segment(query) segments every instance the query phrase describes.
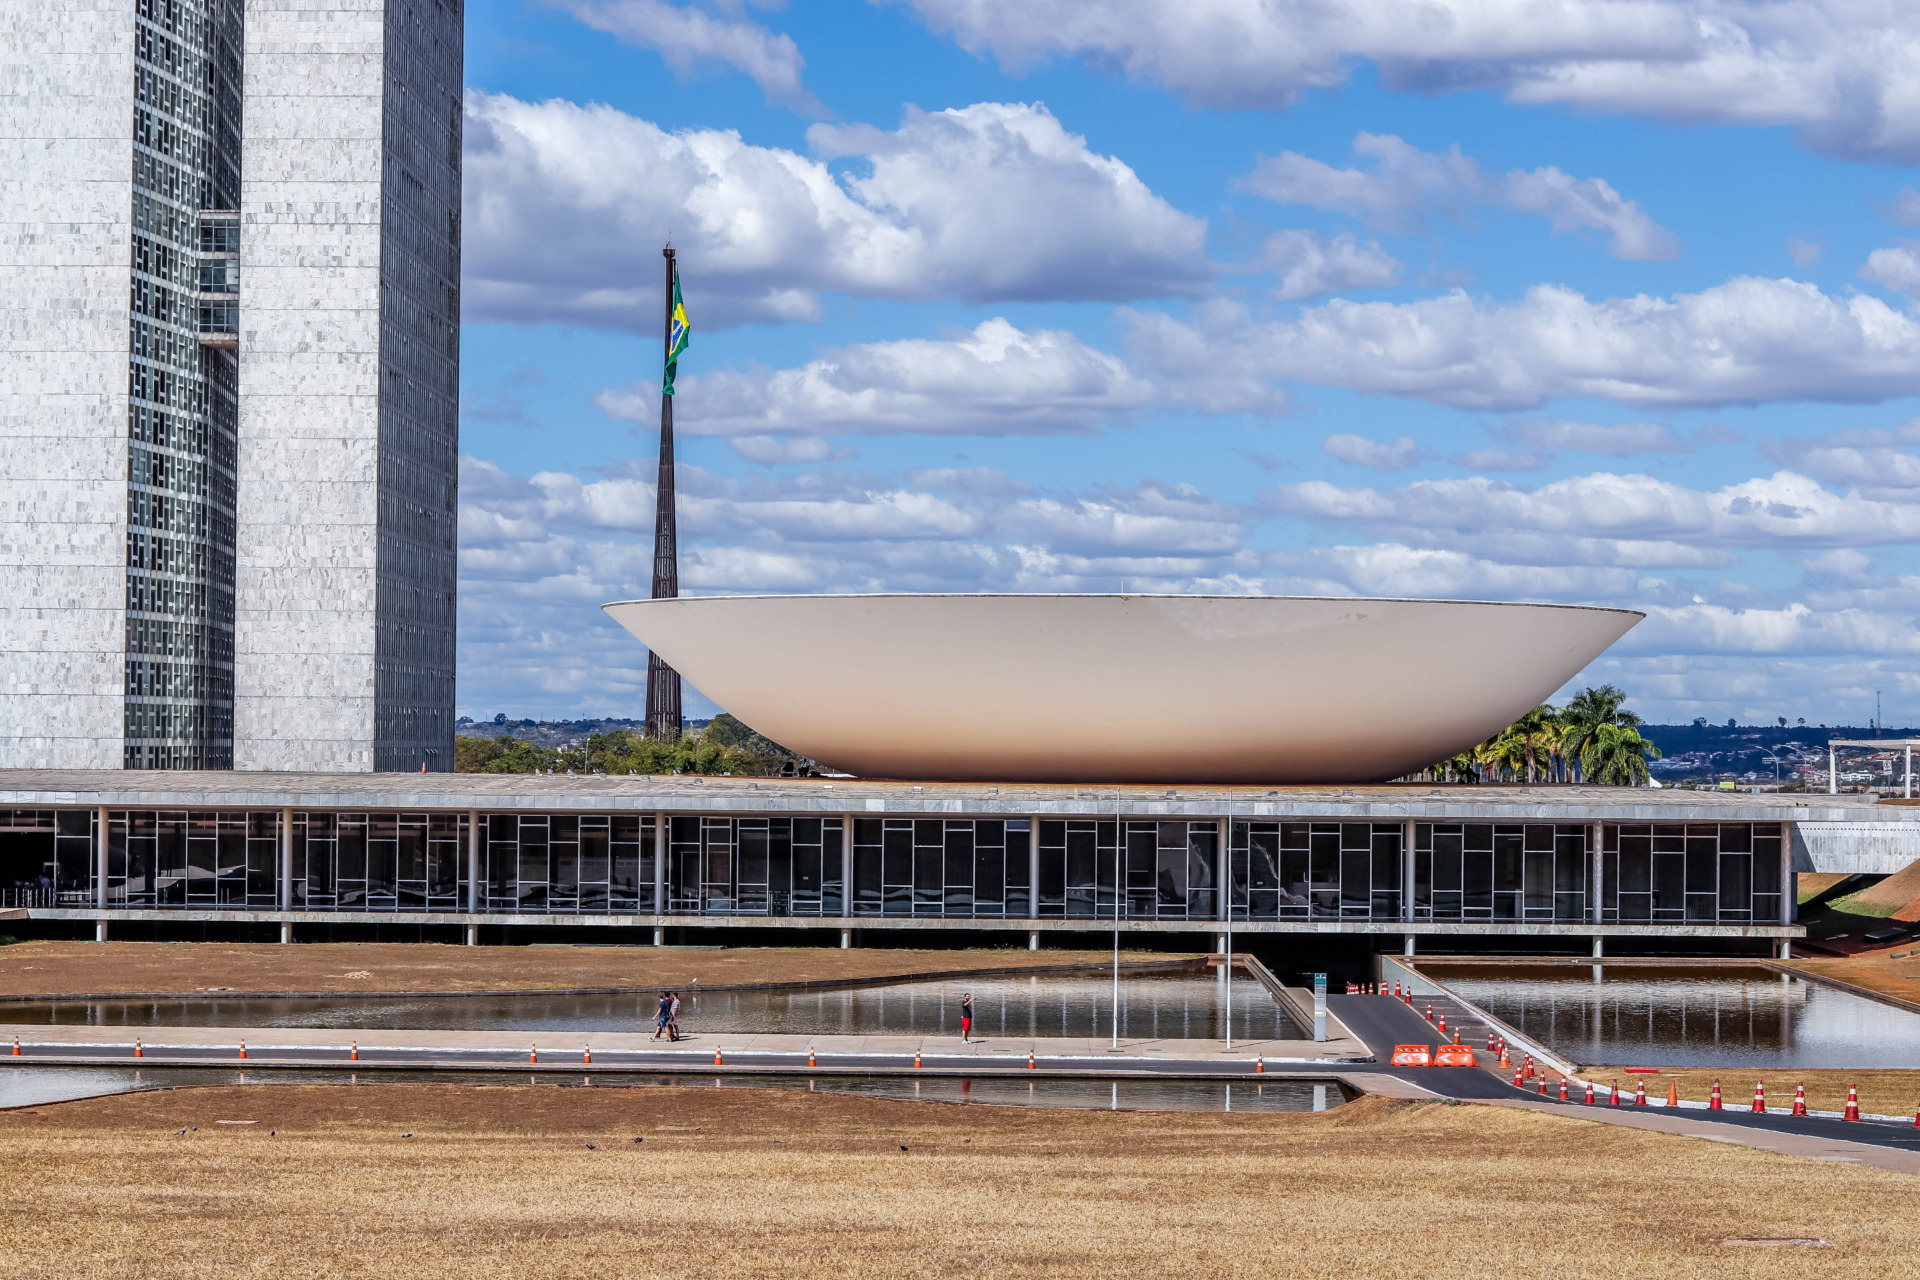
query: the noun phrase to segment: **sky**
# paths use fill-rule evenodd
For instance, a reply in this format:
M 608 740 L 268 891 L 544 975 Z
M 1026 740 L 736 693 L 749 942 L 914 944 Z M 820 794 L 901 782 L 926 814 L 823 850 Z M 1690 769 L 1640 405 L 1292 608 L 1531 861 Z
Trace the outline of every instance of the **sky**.
M 640 717 L 647 656 L 598 606 L 649 594 L 666 242 L 675 247 L 693 332 L 676 393 L 681 593 L 1142 592 L 1458 598 L 1630 606 L 1648 618 L 1562 690 L 1610 680 L 1648 720 L 1834 723 L 1920 723 L 1920 174 L 1920 6 L 1850 0 L 1283 0 L 469 0 L 466 54 L 458 711 L 479 718 Z M 716 709 L 689 687 L 689 715 Z

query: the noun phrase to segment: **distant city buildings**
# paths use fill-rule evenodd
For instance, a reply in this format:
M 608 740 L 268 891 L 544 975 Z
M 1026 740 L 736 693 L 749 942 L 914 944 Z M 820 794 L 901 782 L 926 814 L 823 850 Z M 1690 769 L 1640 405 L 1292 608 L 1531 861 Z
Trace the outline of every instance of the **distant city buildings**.
M 462 65 L 462 10 L 442 0 L 279 0 L 91 0 L 78 6 L 9 5 L 0 25 L 7 94 L 0 102 L 0 160 L 6 197 L 0 342 L 0 609 L 0 766 L 153 769 L 443 770 L 452 768 Z

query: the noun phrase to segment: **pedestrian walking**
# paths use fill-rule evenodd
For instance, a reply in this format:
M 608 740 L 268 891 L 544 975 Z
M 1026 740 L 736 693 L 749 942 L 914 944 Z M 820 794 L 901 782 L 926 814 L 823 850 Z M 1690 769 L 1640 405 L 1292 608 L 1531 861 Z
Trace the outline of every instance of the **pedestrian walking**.
M 655 1028 L 651 1039 L 658 1040 L 668 1033 L 671 1013 L 671 1001 L 670 994 L 663 991 L 658 1002 L 655 1017 Z
M 678 1042 L 682 1037 L 679 1022 L 681 1002 L 676 992 L 668 992 L 668 1021 L 669 1041 Z
M 971 1043 L 971 1029 L 973 1021 L 973 997 L 971 992 L 963 993 L 961 1007 L 962 1043 Z

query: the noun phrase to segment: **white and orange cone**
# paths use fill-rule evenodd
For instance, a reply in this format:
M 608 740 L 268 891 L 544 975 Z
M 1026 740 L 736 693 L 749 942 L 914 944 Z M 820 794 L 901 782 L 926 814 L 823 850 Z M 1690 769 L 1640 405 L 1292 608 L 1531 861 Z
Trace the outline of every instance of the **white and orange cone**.
M 1764 1081 L 1757 1081 L 1754 1097 L 1750 1109 L 1752 1113 L 1764 1114 L 1766 1110 L 1764 1095 Z
M 1861 1120 L 1857 1096 L 1857 1088 L 1850 1086 L 1848 1099 L 1843 1117 L 1847 1121 L 1857 1121 Z
M 1647 1102 L 1643 1079 L 1636 1082 L 1636 1093 L 1634 1099 L 1633 1105 L 1640 1107 L 1646 1106 Z
M 1796 1088 L 1796 1092 L 1791 1115 L 1804 1118 L 1808 1113 L 1805 1095 L 1804 1083 L 1799 1083 Z
M 1595 1105 L 1594 1100 L 1594 1086 L 1592 1082 L 1588 1080 L 1585 1087 L 1584 1105 L 1589 1106 Z
M 1713 1082 L 1708 1106 L 1710 1110 L 1722 1110 L 1723 1106 L 1720 1082 L 1716 1078 Z

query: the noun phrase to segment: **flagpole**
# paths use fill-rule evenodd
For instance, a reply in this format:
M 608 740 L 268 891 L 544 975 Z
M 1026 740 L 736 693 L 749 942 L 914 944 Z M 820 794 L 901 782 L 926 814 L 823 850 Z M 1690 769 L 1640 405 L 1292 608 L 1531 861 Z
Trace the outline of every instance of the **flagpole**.
M 662 250 L 665 263 L 665 326 L 654 554 L 651 594 L 652 599 L 677 598 L 677 531 L 673 434 L 673 399 L 670 383 L 665 381 L 666 366 L 673 358 L 673 314 L 677 277 L 676 252 L 668 246 Z M 680 735 L 682 719 L 682 693 L 680 677 L 658 654 L 650 652 L 647 683 L 646 725 L 648 734 L 663 741 L 676 741 Z

